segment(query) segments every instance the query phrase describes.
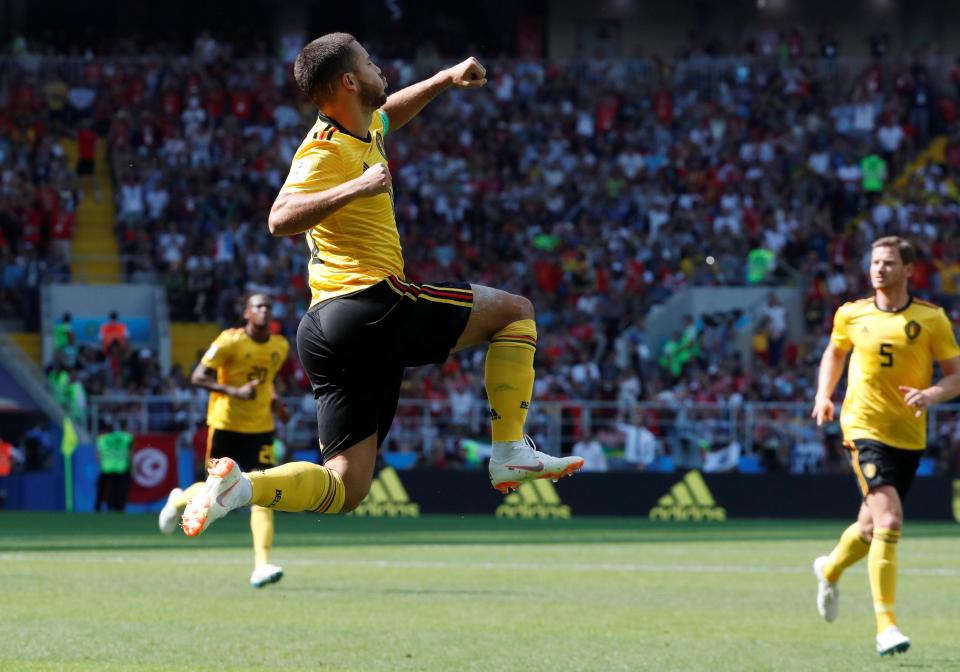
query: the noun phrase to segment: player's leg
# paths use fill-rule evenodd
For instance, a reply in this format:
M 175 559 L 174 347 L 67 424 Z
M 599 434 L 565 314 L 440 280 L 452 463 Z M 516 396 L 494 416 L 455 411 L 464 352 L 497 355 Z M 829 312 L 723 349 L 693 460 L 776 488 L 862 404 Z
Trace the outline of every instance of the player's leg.
M 158 521 L 158 525 L 161 531 L 166 534 L 171 534 L 176 528 L 179 521 L 179 517 L 180 513 L 191 499 L 201 493 L 206 487 L 206 481 L 199 481 L 190 485 L 187 489 L 175 488 L 169 493 L 166 503 L 159 513 Z
M 827 557 L 827 561 L 823 567 L 824 578 L 831 583 L 836 583 L 846 569 L 867 556 L 870 548 L 873 532 L 873 522 L 870 509 L 864 501 L 860 508 L 857 521 L 844 530 L 836 546 Z
M 861 505 L 857 521 L 844 530 L 837 545 L 829 555 L 821 556 L 814 561 L 814 571 L 818 584 L 816 605 L 821 617 L 830 623 L 837 618 L 839 606 L 839 588 L 837 583 L 842 575 L 843 571 L 868 555 L 872 534 L 872 518 L 869 508 L 864 501 Z
M 109 484 L 108 474 L 101 472 L 98 477 L 97 482 L 95 511 L 100 512 L 104 504 L 108 502 Z
M 269 557 L 275 533 L 275 517 L 273 509 L 252 504 L 250 508 L 250 525 L 253 545 L 254 565 L 250 579 L 251 587 L 260 588 L 280 581 L 283 576 L 283 568 L 270 562 Z M 256 472 L 268 469 L 275 465 L 273 450 L 274 432 L 268 432 L 244 437 L 246 445 L 237 447 L 240 451 L 236 456 L 241 467 L 248 471 Z
M 582 467 L 584 461 L 578 457 L 557 458 L 537 451 L 525 440 L 523 429 L 532 397 L 537 334 L 533 307 L 529 300 L 503 291 L 479 285 L 473 285 L 473 304 L 468 321 L 455 346 L 455 351 L 485 342 L 489 342 L 485 368 L 485 386 L 489 402 L 493 445 L 490 473 L 494 487 L 505 493 L 518 487 L 521 482 L 535 478 L 559 478 L 573 473 Z
M 897 561 L 897 544 L 901 535 L 903 517 L 901 500 L 895 488 L 891 485 L 882 485 L 872 491 L 867 500 L 874 522 L 873 538 L 870 548 L 868 563 L 868 569 L 876 619 L 878 636 L 882 634 L 889 628 L 897 626 L 895 613 Z
M 922 451 L 900 450 L 875 441 L 858 442 L 859 454 L 855 464 L 858 475 L 866 481 L 870 492 L 866 499 L 873 522 L 873 535 L 868 558 L 868 570 L 877 626 L 877 651 L 882 655 L 904 652 L 910 648 L 910 640 L 898 629 L 895 613 L 897 566 L 897 550 L 903 523 L 903 511 L 902 502 L 913 481 Z
M 233 458 L 211 459 L 205 490 L 187 504 L 182 517 L 182 526 L 187 536 L 197 536 L 213 522 L 235 508 L 254 505 L 277 510 L 295 512 L 338 513 L 344 503 L 344 488 L 339 472 L 310 462 L 293 462 L 266 470 L 244 474 Z

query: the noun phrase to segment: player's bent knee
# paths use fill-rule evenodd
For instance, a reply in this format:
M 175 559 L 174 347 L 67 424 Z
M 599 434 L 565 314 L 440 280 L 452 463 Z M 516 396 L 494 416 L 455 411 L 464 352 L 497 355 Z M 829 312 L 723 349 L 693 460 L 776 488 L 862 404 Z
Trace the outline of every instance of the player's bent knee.
M 345 487 L 345 496 L 344 503 L 340 510 L 341 513 L 347 513 L 352 511 L 359 507 L 359 506 L 366 497 L 370 488 L 369 482 L 365 487 L 354 485 Z
M 532 302 L 524 296 L 516 295 L 511 295 L 515 316 L 511 321 L 528 320 L 533 320 L 535 317 L 535 310 Z
M 875 527 L 882 529 L 893 530 L 900 530 L 902 527 L 902 517 L 893 513 L 887 513 L 889 514 L 884 514 L 878 517 L 874 522 Z

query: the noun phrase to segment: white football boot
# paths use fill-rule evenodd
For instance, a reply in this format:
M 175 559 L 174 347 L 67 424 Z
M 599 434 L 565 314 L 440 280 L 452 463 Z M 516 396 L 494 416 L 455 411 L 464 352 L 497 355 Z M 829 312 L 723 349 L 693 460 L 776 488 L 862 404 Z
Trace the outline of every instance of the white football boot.
M 887 628 L 877 636 L 876 641 L 877 652 L 881 656 L 893 655 L 897 653 L 904 653 L 910 648 L 911 642 L 909 638 L 901 632 L 897 626 L 893 625 Z
M 813 570 L 818 582 L 816 603 L 818 612 L 823 619 L 828 622 L 832 622 L 837 618 L 839 606 L 839 588 L 837 583 L 828 581 L 824 575 L 824 567 L 829 561 L 829 556 L 820 556 L 813 562 Z
M 181 497 L 183 490 L 178 487 L 172 490 L 169 494 L 166 503 L 159 513 L 158 523 L 160 531 L 165 534 L 172 534 L 177 527 L 179 510 L 175 502 Z
M 530 437 L 525 434 L 523 440 L 511 442 L 495 443 L 493 454 L 489 463 L 489 473 L 493 487 L 505 495 L 511 490 L 517 490 L 522 482 L 547 478 L 555 481 L 565 476 L 571 475 L 582 468 L 584 461 L 582 457 L 572 456 L 560 458 L 538 451 Z
M 283 576 L 283 569 L 278 566 L 270 564 L 266 564 L 254 569 L 250 578 L 250 585 L 255 588 L 261 588 L 267 585 L 279 582 Z
M 198 536 L 213 522 L 221 518 L 233 509 L 249 505 L 252 494 L 252 484 L 241 472 L 240 468 L 232 458 L 211 459 L 208 470 L 209 476 L 206 482 L 206 490 L 189 501 L 182 516 L 182 528 L 187 536 Z

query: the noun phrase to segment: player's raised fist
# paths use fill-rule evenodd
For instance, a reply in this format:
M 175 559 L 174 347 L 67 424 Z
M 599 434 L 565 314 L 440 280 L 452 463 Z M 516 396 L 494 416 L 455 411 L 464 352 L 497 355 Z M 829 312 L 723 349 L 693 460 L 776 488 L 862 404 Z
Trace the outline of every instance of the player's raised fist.
M 376 163 L 365 171 L 359 179 L 360 186 L 363 194 L 367 196 L 372 196 L 389 192 L 392 186 L 392 179 L 387 165 L 382 163 Z
M 479 88 L 486 84 L 486 70 L 475 57 L 470 57 L 459 64 L 448 69 L 447 72 L 449 74 L 452 85 L 461 88 Z

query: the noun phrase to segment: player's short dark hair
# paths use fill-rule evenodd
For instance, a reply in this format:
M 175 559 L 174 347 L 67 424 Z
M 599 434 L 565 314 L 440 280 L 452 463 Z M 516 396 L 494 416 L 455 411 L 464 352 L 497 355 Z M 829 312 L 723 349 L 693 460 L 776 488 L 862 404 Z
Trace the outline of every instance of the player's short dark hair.
M 352 46 L 356 39 L 352 34 L 339 32 L 325 35 L 314 40 L 301 49 L 294 63 L 294 76 L 297 83 L 306 96 L 312 100 L 328 98 L 334 91 L 336 83 L 342 74 L 351 70 L 355 64 L 356 53 Z
M 897 249 L 904 265 L 910 264 L 915 262 L 917 257 L 916 249 L 909 241 L 897 236 L 887 236 L 877 239 L 872 245 L 872 249 L 880 247 L 892 247 Z

